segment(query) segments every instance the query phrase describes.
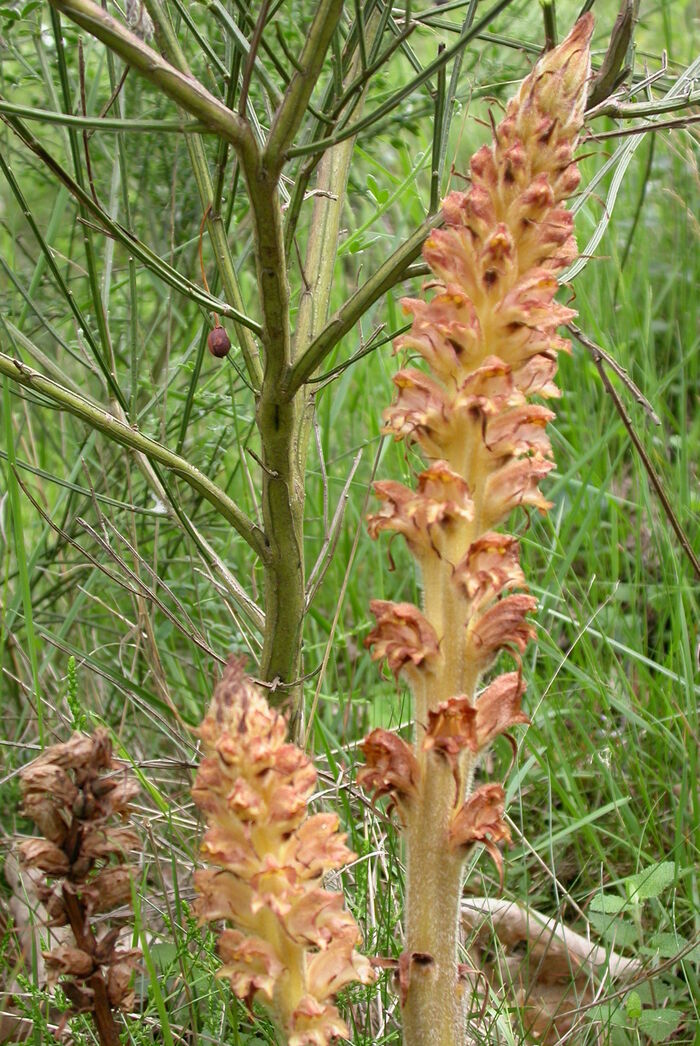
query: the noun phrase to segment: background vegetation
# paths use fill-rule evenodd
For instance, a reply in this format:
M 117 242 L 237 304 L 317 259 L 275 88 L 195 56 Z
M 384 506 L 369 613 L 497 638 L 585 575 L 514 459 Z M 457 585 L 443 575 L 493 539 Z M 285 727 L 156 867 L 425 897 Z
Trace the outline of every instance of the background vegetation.
M 583 1013 L 575 1042 L 697 1042 L 698 938 L 697 596 L 692 570 L 592 359 L 578 343 L 559 371 L 564 395 L 552 433 L 558 467 L 546 490 L 557 507 L 521 534 L 525 571 L 540 602 L 538 636 L 525 665 L 532 725 L 524 735 L 507 786 L 515 843 L 507 853 L 506 893 L 645 963 L 647 975 L 630 992 L 614 994 L 603 981 L 597 1005 Z M 192 866 L 198 861 L 198 826 L 189 792 L 197 756 L 191 728 L 203 717 L 219 664 L 232 649 L 259 656 L 259 637 L 232 594 L 237 582 L 255 597 L 262 579 L 245 544 L 201 496 L 171 475 L 166 482 L 179 513 L 170 511 L 145 460 L 5 377 L 3 381 L 0 526 L 2 725 L 0 814 L 5 852 L 29 825 L 18 814 L 17 772 L 43 744 L 65 739 L 73 726 L 105 723 L 143 783 L 139 812 L 145 825 L 137 930 L 145 957 L 139 1015 L 125 1027 L 125 1043 L 271 1042 L 265 1022 L 249 1015 L 216 978 L 217 957 L 190 914 Z M 256 518 L 259 477 L 254 406 L 236 347 L 224 362 L 205 352 L 210 318 L 193 289 L 202 287 L 198 255 L 202 210 L 182 133 L 161 126 L 179 120 L 173 105 L 131 72 L 109 114 L 139 122 L 117 132 L 84 130 L 13 112 L 12 106 L 81 113 L 80 63 L 84 61 L 85 113 L 99 115 L 124 75 L 121 61 L 65 20 L 57 37 L 47 3 L 0 4 L 0 117 L 19 119 L 122 227 L 134 230 L 154 255 L 146 263 L 98 227 L 7 123 L 0 124 L 0 347 L 185 457 Z M 321 801 L 339 808 L 359 859 L 344 877 L 347 898 L 364 926 L 368 954 L 396 954 L 401 912 L 401 868 L 392 827 L 352 787 L 356 744 L 371 726 L 406 723 L 404 695 L 371 664 L 363 647 L 370 597 L 417 600 L 413 570 L 397 542 L 388 572 L 385 545 L 370 543 L 363 526 L 372 474 L 405 479 L 413 465 L 404 448 L 381 439 L 381 412 L 392 396 L 391 336 L 405 323 L 398 300 L 421 285 L 414 277 L 386 294 L 342 342 L 318 382 L 314 444 L 309 461 L 305 531 L 306 572 L 319 580 L 304 631 L 305 739 L 323 770 Z M 690 107 L 684 125 L 628 138 L 589 142 L 576 224 L 582 249 L 606 216 L 610 224 L 573 286 L 582 331 L 613 354 L 655 408 L 659 423 L 612 377 L 691 546 L 697 539 L 699 449 L 697 291 L 700 284 L 698 154 Z M 428 82 L 356 141 L 330 307 L 335 308 L 424 220 L 430 200 L 435 82 Z M 514 0 L 464 52 L 440 193 L 461 185 L 470 154 L 486 139 L 488 115 L 526 72 L 544 40 L 540 5 Z M 642 0 L 636 37 L 635 79 L 667 66 L 651 90 L 658 99 L 697 57 L 698 15 L 686 0 Z M 170 8 L 194 71 L 220 97 L 235 55 L 232 23 L 250 31 L 243 3 L 180 4 Z M 419 26 L 373 82 L 367 108 L 376 109 L 453 39 L 469 5 L 413 3 Z M 220 173 L 227 226 L 245 307 L 257 315 L 249 216 L 238 173 L 212 137 L 204 140 L 211 171 Z M 348 999 L 356 1043 L 397 1043 L 394 994 L 385 981 Z M 300 51 L 313 3 L 281 3 L 259 56 L 272 78 Z M 16 998 L 34 1022 L 34 1042 L 49 1042 L 48 1002 L 25 969 Z M 484 1042 L 508 1041 L 508 1012 L 495 996 L 479 1032 Z M 594 48 L 603 57 L 618 4 L 599 0 Z M 499 883 L 482 860 L 469 888 L 495 897 Z M 18 960 L 8 918 L 0 958 L 10 978 Z M 579 3 L 559 0 L 555 13 L 562 36 L 578 15 Z M 605 164 L 626 141 L 636 146 L 610 210 L 622 157 Z M 594 134 L 628 128 L 630 121 L 597 120 Z M 304 286 L 300 269 L 291 268 L 293 309 Z M 88 1022 L 75 1021 L 76 1042 L 95 1041 Z M 217 291 L 206 237 L 202 248 L 214 295 Z M 180 275 L 177 289 L 163 277 L 165 265 Z M 262 125 L 269 121 L 261 97 L 253 93 Z M 492 756 L 508 768 L 506 745 Z

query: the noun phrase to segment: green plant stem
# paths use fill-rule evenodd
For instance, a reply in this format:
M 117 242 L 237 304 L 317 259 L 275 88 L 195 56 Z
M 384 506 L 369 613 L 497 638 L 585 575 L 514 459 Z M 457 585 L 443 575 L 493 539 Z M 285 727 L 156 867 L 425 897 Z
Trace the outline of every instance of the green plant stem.
M 250 44 L 232 16 L 224 5 L 215 1 L 207 5 L 208 9 L 220 23 L 230 40 L 232 45 L 243 58 L 247 58 L 250 51 Z M 259 57 L 255 56 L 254 70 L 262 85 L 272 105 L 277 106 L 281 102 L 282 94 Z
M 557 44 L 556 6 L 553 0 L 540 0 L 543 16 L 545 40 L 545 51 L 553 49 Z
M 291 348 L 291 359 L 305 350 L 326 322 L 331 298 L 334 268 L 337 257 L 341 217 L 345 198 L 350 163 L 354 147 L 354 140 L 349 140 L 323 154 L 318 168 L 317 189 L 321 190 L 314 200 L 302 276 L 305 288 L 300 302 L 294 339 Z M 311 391 L 300 386 L 290 400 L 296 407 L 295 457 L 299 488 L 303 493 L 303 483 L 314 408 Z M 367 27 L 367 40 L 371 42 L 376 31 L 378 18 L 373 14 Z M 300 62 L 301 70 L 307 68 L 314 57 L 306 48 Z M 328 4 L 326 18 L 337 22 L 338 5 Z M 357 54 L 348 72 L 348 78 L 355 76 L 361 60 Z M 306 611 L 306 596 L 303 592 L 302 613 Z M 289 368 L 277 387 L 278 392 L 289 372 Z M 321 29 L 315 23 L 310 34 L 310 39 L 315 27 L 319 36 Z M 331 39 L 327 30 L 323 39 Z M 309 71 L 316 76 L 315 66 Z M 292 107 L 290 119 L 295 115 Z
M 303 541 L 304 485 L 304 462 L 299 450 L 299 425 L 302 408 L 301 395 L 284 401 L 280 395 L 283 379 L 291 363 L 291 342 L 289 324 L 289 296 L 277 181 L 260 164 L 255 172 L 245 171 L 252 210 L 259 295 L 263 310 L 264 377 L 256 411 L 256 419 L 262 445 L 262 512 L 268 547 L 264 570 L 266 624 L 260 666 L 261 678 L 287 684 L 290 709 L 293 714 L 301 699 L 301 651 L 305 598 Z
M 200 121 L 164 121 L 156 119 L 144 119 L 74 115 L 17 104 L 0 99 L 0 113 L 17 116 L 29 120 L 36 120 L 43 124 L 53 124 L 81 129 L 91 129 L 110 132 L 148 133 L 157 132 L 216 134 L 214 130 Z
M 0 155 L 0 169 L 4 175 L 17 202 L 41 249 L 53 277 L 68 303 L 74 317 L 83 332 L 83 336 L 93 355 L 107 386 L 115 400 L 126 408 L 126 402 L 116 380 L 101 351 L 97 340 L 93 334 L 91 328 L 68 286 L 41 232 L 30 207 L 11 169 L 2 155 Z
M 241 152 L 250 152 L 255 140 L 248 124 L 207 91 L 197 80 L 180 72 L 123 25 L 90 0 L 50 0 L 54 7 L 101 41 L 183 108 L 228 141 Z
M 5 121 L 15 134 L 68 189 L 77 201 L 85 207 L 92 217 L 96 218 L 108 233 L 169 286 L 206 308 L 232 318 L 239 324 L 258 334 L 262 331 L 260 325 L 225 302 L 218 300 L 190 281 L 158 256 L 145 244 L 111 218 L 50 154 L 43 147 L 18 118 L 7 116 Z M 48 263 L 57 281 L 61 282 L 62 278 L 54 263 L 49 258 Z M 12 177 L 3 159 L 0 154 L 0 164 L 9 181 Z M 84 330 L 86 339 L 90 337 L 89 330 L 83 320 L 78 322 Z M 23 206 L 23 210 L 34 231 L 36 224 Z M 77 310 L 72 296 L 68 294 L 66 299 L 71 302 L 71 310 Z
M 649 102 L 637 103 L 621 103 L 614 100 L 606 101 L 602 103 L 594 109 L 589 110 L 586 115 L 588 121 L 603 116 L 608 116 L 614 119 L 633 119 L 639 117 L 649 117 L 688 108 L 700 102 L 700 91 L 695 91 L 675 97 L 671 95 L 664 98 Z
M 324 154 L 318 166 L 316 185 L 318 192 L 314 201 L 302 274 L 304 289 L 299 307 L 293 348 L 296 356 L 305 351 L 326 323 L 330 306 L 335 264 L 337 260 L 341 218 L 345 201 L 350 165 L 355 143 L 355 139 L 349 139 Z M 300 417 L 299 449 L 301 462 L 306 460 L 314 412 L 313 395 L 315 390 L 304 389 L 304 408 Z M 365 26 L 359 27 L 366 44 L 371 47 L 377 32 L 379 17 L 376 11 Z M 346 80 L 354 78 L 363 62 L 362 51 L 356 53 L 347 73 Z M 357 101 L 360 109 L 364 101 L 364 92 Z
M 0 353 L 0 372 L 18 384 L 46 396 L 53 403 L 77 417 L 118 443 L 145 455 L 148 459 L 161 465 L 181 477 L 194 490 L 203 496 L 234 528 L 263 560 L 268 556 L 264 536 L 261 531 L 229 497 L 206 476 L 180 456 L 116 418 L 111 414 L 7 355 Z
M 305 598 L 303 531 L 305 461 L 302 419 L 304 411 L 303 394 L 287 398 L 280 395 L 293 359 L 289 319 L 289 291 L 278 185 L 286 147 L 296 132 L 317 79 L 325 53 L 342 8 L 338 0 L 326 0 L 318 6 L 299 65 L 274 118 L 270 136 L 263 155 L 244 150 L 240 156 L 251 204 L 259 296 L 263 315 L 264 376 L 255 414 L 262 445 L 262 512 L 268 548 L 264 563 L 265 621 L 260 667 L 261 678 L 285 685 L 281 696 L 287 700 L 293 720 L 301 702 L 301 656 Z
M 286 152 L 300 125 L 324 62 L 326 52 L 342 12 L 344 0 L 320 0 L 299 59 L 299 67 L 294 73 L 273 121 L 265 151 L 264 161 L 272 170 L 281 171 Z
M 260 332 L 264 355 L 264 367 L 256 415 L 262 446 L 262 503 L 264 535 L 231 502 L 223 513 L 259 554 L 264 564 L 265 624 L 260 670 L 263 679 L 293 686 L 290 696 L 292 709 L 299 703 L 301 692 L 299 684 L 304 603 L 303 525 L 304 473 L 297 451 L 299 402 L 280 400 L 279 389 L 292 360 L 289 324 L 289 296 L 278 187 L 283 157 L 269 146 L 264 163 L 249 123 L 213 97 L 201 84 L 174 67 L 89 0 L 56 0 L 56 7 L 130 63 L 185 110 L 203 121 L 237 149 L 248 190 L 252 212 L 259 300 L 264 318 Z M 309 63 L 303 83 L 296 82 L 293 105 L 280 105 L 277 140 L 280 147 L 297 128 L 299 100 L 312 92 L 322 55 Z M 208 485 L 205 496 L 220 502 L 223 492 L 213 493 Z M 198 473 L 199 492 L 205 493 L 204 477 Z
M 431 229 L 442 223 L 439 215 L 425 221 L 379 268 L 363 285 L 332 317 L 295 363 L 288 374 L 284 391 L 287 397 L 293 396 L 301 385 L 308 381 L 325 358 L 366 312 L 368 308 L 397 283 L 406 269 L 420 254 L 423 243 Z
M 39 742 L 42 748 L 45 744 L 44 711 L 39 679 L 39 668 L 31 593 L 30 579 L 27 564 L 19 486 L 16 474 L 15 436 L 12 430 L 12 418 L 9 383 L 6 377 L 3 381 L 2 401 L 5 420 L 5 439 L 7 451 L 8 467 L 7 486 L 12 516 L 15 544 L 15 552 L 21 589 L 27 639 L 27 644 L 36 704 L 37 724 Z
M 621 8 L 611 32 L 608 48 L 598 71 L 591 81 L 586 103 L 587 109 L 593 109 L 612 94 L 619 80 L 632 38 L 636 17 L 634 0 L 622 0 Z
M 399 105 L 420 86 L 431 78 L 473 38 L 479 35 L 501 11 L 508 7 L 512 0 L 499 0 L 488 13 L 474 26 L 464 30 L 453 45 L 446 49 L 414 78 L 375 110 L 352 124 L 347 125 L 333 135 L 309 144 L 289 149 L 287 156 L 292 157 L 322 151 L 337 144 L 344 139 L 354 137 L 380 120 Z

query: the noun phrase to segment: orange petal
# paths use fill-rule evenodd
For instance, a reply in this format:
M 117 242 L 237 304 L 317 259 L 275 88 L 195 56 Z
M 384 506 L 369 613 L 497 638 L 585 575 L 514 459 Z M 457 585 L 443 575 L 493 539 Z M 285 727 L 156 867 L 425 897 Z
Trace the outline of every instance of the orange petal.
M 360 933 L 354 918 L 344 907 L 343 895 L 318 888 L 307 892 L 294 902 L 282 921 L 287 932 L 298 943 L 311 944 L 322 949 L 326 948 L 332 941 L 346 941 L 352 947 L 360 940 Z
M 467 410 L 483 417 L 496 414 L 505 407 L 522 402 L 522 394 L 515 388 L 510 366 L 498 357 L 493 355 L 486 358 L 481 365 L 466 378 L 461 385 L 454 403 L 456 411 Z
M 557 370 L 557 363 L 556 356 L 540 354 L 535 354 L 512 372 L 514 386 L 523 394 L 528 396 L 536 394 L 545 398 L 558 398 L 561 394 L 559 388 L 552 382 Z
M 404 299 L 402 303 L 404 311 L 412 313 L 414 317 L 411 331 L 394 342 L 396 352 L 404 348 L 418 350 L 434 373 L 448 385 L 457 383 L 457 376 L 472 369 L 474 361 L 481 354 L 482 336 L 479 321 L 474 305 L 459 283 L 448 283 L 444 291 L 439 293 L 428 303 L 418 299 Z
M 366 765 L 360 768 L 357 775 L 358 784 L 371 794 L 375 800 L 385 795 L 391 796 L 392 802 L 397 804 L 410 798 L 415 792 L 418 782 L 419 768 L 412 747 L 392 732 L 377 727 L 366 737 L 360 746 L 365 757 Z
M 522 455 L 533 451 L 545 457 L 551 457 L 551 445 L 545 431 L 545 425 L 555 417 L 554 413 L 543 406 L 535 404 L 524 404 L 502 412 L 487 420 L 484 442 L 490 453 L 497 456 Z
M 439 644 L 434 628 L 413 604 L 374 600 L 370 604 L 370 610 L 377 620 L 376 626 L 365 639 L 365 645 L 372 648 L 372 660 L 379 660 L 385 658 L 390 669 L 396 677 L 401 670 L 429 669 L 439 655 Z
M 259 992 L 271 1002 L 276 981 L 284 969 L 272 946 L 259 937 L 250 937 L 232 929 L 225 929 L 219 936 L 219 952 L 224 964 L 218 973 L 218 977 L 227 978 L 235 994 L 240 998 L 250 1000 Z
M 535 629 L 526 619 L 526 615 L 536 609 L 537 601 L 534 597 L 524 594 L 516 594 L 504 598 L 495 603 L 491 608 L 470 623 L 467 633 L 469 645 L 473 656 L 481 665 L 484 670 L 502 648 L 515 646 L 519 652 L 523 653 L 529 641 L 535 637 Z
M 240 924 L 246 926 L 252 925 L 252 903 L 253 891 L 250 885 L 231 873 L 215 868 L 201 868 L 194 873 L 194 882 L 197 893 L 196 908 L 197 917 L 201 923 L 235 919 Z
M 423 741 L 423 749 L 434 750 L 444 755 L 450 762 L 454 762 L 459 753 L 466 747 L 475 752 L 478 746 L 477 742 L 476 723 L 477 711 L 468 696 L 457 696 L 441 702 L 428 712 L 428 725 Z
M 514 537 L 494 532 L 487 532 L 471 544 L 466 554 L 454 569 L 453 581 L 471 604 L 471 613 L 481 610 L 503 592 L 518 587 L 526 587 L 524 574 L 519 563 L 519 545 Z
M 481 748 L 516 724 L 528 724 L 530 720 L 521 709 L 521 699 L 525 689 L 520 673 L 513 672 L 499 676 L 481 693 L 476 704 L 476 728 L 477 746 Z
M 425 444 L 426 437 L 430 444 L 438 446 L 440 441 L 445 439 L 449 429 L 451 406 L 446 397 L 444 389 L 435 381 L 422 372 L 412 368 L 399 371 L 392 380 L 399 390 L 396 402 L 384 412 L 385 424 L 382 431 L 387 434 L 392 434 L 396 440 L 403 438 L 414 438 Z
M 334 869 L 341 868 L 355 858 L 355 854 L 345 845 L 346 833 L 338 832 L 338 816 L 334 813 L 319 813 L 306 819 L 299 827 L 290 843 L 295 865 L 301 877 L 316 877 Z
M 546 500 L 539 489 L 538 483 L 546 477 L 554 466 L 553 462 L 546 459 L 538 454 L 528 457 L 511 460 L 490 475 L 486 483 L 484 517 L 486 525 L 491 526 L 503 519 L 515 508 L 522 506 L 533 506 L 545 513 L 553 504 Z
M 354 951 L 349 941 L 342 940 L 331 943 L 325 950 L 318 953 L 311 958 L 308 967 L 308 979 L 309 991 L 320 1001 L 330 998 L 348 984 L 357 981 L 366 984 L 373 983 L 376 978 L 368 959 Z
M 455 846 L 464 845 L 483 840 L 489 834 L 496 839 L 509 839 L 509 829 L 503 822 L 505 795 L 502 785 L 495 783 L 488 783 L 477 788 L 465 801 L 452 819 L 449 836 L 451 845 Z
M 374 492 L 385 503 L 380 512 L 368 518 L 368 531 L 374 539 L 381 530 L 392 530 L 403 534 L 413 554 L 417 556 L 440 555 L 446 534 L 460 521 L 470 521 L 473 517 L 473 506 L 467 485 L 461 476 L 455 472 L 443 461 L 437 461 L 421 473 L 418 480 L 418 492 L 414 492 L 402 484 L 391 481 L 378 482 L 374 484 Z
M 504 790 L 501 785 L 492 783 L 481 786 L 469 797 L 453 817 L 448 836 L 451 849 L 467 848 L 477 842 L 483 842 L 497 866 L 502 886 L 503 878 L 503 862 L 501 854 L 496 844 L 502 841 L 510 842 L 511 837 L 509 828 L 503 819 L 505 798 Z
M 288 1046 L 328 1046 L 338 1038 L 346 1039 L 349 1033 L 346 1025 L 335 1006 L 327 1003 L 321 1006 L 313 996 L 306 995 L 301 1000 L 293 1013 L 287 1035 Z

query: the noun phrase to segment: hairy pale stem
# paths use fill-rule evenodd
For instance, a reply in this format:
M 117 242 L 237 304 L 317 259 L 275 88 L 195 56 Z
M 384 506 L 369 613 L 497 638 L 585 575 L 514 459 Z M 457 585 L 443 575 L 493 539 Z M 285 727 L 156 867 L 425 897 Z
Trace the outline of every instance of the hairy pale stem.
M 407 954 L 416 957 L 411 961 L 407 995 L 403 1011 L 403 1039 L 405 1046 L 424 1046 L 427 1042 L 439 1046 L 455 1046 L 464 1042 L 464 996 L 459 985 L 457 955 L 459 939 L 459 916 L 464 861 L 461 855 L 451 855 L 448 848 L 448 829 L 454 812 L 455 782 L 451 769 L 446 762 L 431 758 L 432 766 L 429 773 L 422 775 L 419 793 L 413 804 L 405 835 L 407 873 L 405 926 Z M 420 955 L 430 955 L 433 962 L 422 964 Z

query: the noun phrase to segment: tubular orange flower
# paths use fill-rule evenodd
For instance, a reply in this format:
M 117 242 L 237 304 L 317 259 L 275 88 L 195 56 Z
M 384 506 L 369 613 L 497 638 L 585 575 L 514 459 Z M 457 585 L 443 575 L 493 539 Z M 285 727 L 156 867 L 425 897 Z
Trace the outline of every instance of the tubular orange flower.
M 353 917 L 344 909 L 342 895 L 321 888 L 324 874 L 341 868 L 356 856 L 347 847 L 335 813 L 321 813 L 307 817 L 307 805 L 316 785 L 316 771 L 305 753 L 286 740 L 286 719 L 271 708 L 244 672 L 242 662 L 232 657 L 215 691 L 211 706 L 199 730 L 205 754 L 193 788 L 194 799 L 208 820 L 202 850 L 209 866 L 194 875 L 201 922 L 225 920 L 234 925 L 220 932 L 219 949 L 223 964 L 219 976 L 227 978 L 234 992 L 250 1005 L 256 998 L 267 1006 L 291 1046 L 323 1046 L 348 1031 L 332 999 L 347 983 L 369 983 L 375 978 L 369 962 L 354 949 L 361 937 Z
M 427 671 L 437 661 L 439 653 L 438 639 L 433 628 L 416 607 L 408 603 L 395 604 L 389 601 L 373 600 L 370 604 L 370 609 L 377 621 L 377 626 L 367 635 L 366 646 L 374 647 L 372 655 L 373 659 L 385 658 L 390 669 L 397 676 L 402 669 L 408 675 L 416 670 Z
M 411 747 L 395 734 L 383 729 L 375 729 L 363 740 L 362 749 L 367 764 L 358 771 L 358 783 L 373 795 L 374 799 L 387 795 L 391 797 L 392 805 L 401 806 L 415 793 L 418 777 L 418 764 Z
M 554 466 L 546 426 L 555 416 L 549 406 L 531 399 L 555 401 L 557 354 L 569 347 L 558 331 L 575 313 L 555 300 L 559 275 L 577 255 L 572 218 L 564 203 L 579 182 L 573 155 L 584 112 L 592 16 L 581 18 L 565 41 L 542 57 L 510 103 L 490 145 L 482 147 L 472 159 L 470 190 L 451 193 L 443 203 L 444 226 L 431 232 L 422 252 L 434 275 L 432 300 L 410 299 L 402 303 L 414 322 L 394 347 L 418 353 L 428 370 L 408 366 L 396 374 L 397 400 L 384 414 L 385 432 L 418 445 L 429 461 L 415 490 L 385 479 L 374 486 L 382 506 L 368 521 L 373 538 L 385 530 L 402 534 L 421 569 L 424 607 L 375 601 L 370 605 L 378 623 L 367 638 L 375 659 L 385 658 L 394 675 L 402 672 L 414 692 L 416 732 L 414 748 L 382 731 L 372 733 L 363 746 L 367 762 L 358 779 L 377 797 L 385 794 L 400 808 L 406 835 L 408 873 L 406 919 L 403 994 L 405 1046 L 456 1046 L 465 1040 L 466 1028 L 456 951 L 459 901 L 465 853 L 476 843 L 484 844 L 503 874 L 499 843 L 509 841 L 501 784 L 485 784 L 470 794 L 475 766 L 484 747 L 517 724 L 529 722 L 520 705 L 524 688 L 519 670 L 501 675 L 475 697 L 480 679 L 503 651 L 519 660 L 535 631 L 529 616 L 538 605 L 527 590 L 515 538 L 492 530 L 516 507 L 533 507 L 544 513 L 550 506 L 538 486 Z

